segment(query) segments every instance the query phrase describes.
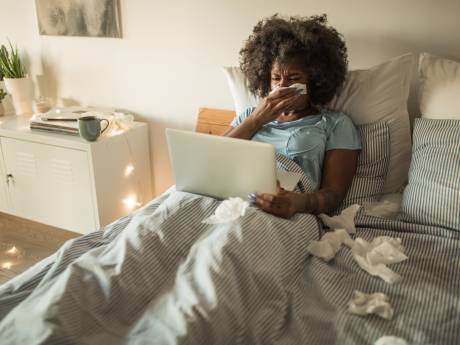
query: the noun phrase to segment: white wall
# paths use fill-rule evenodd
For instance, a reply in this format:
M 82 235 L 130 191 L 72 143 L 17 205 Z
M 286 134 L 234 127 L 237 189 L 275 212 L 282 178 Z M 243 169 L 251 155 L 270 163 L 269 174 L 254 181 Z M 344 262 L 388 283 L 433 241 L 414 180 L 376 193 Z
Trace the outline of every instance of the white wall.
M 238 52 L 254 25 L 260 18 L 276 13 L 288 15 L 305 15 L 328 13 L 331 24 L 344 34 L 348 45 L 351 68 L 364 68 L 409 51 L 416 53 L 425 51 L 460 60 L 460 27 L 458 20 L 460 9 L 460 0 L 347 0 L 256 0 L 252 1 L 184 0 L 153 1 L 149 0 L 120 0 L 122 17 L 123 39 L 113 39 L 39 36 L 33 0 L 0 0 L 0 42 L 5 42 L 8 36 L 27 55 L 31 71 L 42 94 L 61 99 L 66 105 L 76 104 L 124 108 L 138 115 L 138 119 L 150 122 L 154 186 L 155 194 L 164 191 L 172 182 L 163 131 L 165 127 L 194 129 L 198 107 L 203 106 L 231 109 L 232 103 L 220 66 L 238 64 Z M 411 112 L 416 113 L 414 92 L 412 92 Z

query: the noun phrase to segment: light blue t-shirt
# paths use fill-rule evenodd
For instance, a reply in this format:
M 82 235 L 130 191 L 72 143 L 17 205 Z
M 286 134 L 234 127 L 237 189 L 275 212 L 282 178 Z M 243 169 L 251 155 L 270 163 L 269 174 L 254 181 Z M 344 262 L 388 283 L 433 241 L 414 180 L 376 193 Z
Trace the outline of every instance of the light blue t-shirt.
M 340 112 L 334 112 L 323 110 L 320 114 L 307 116 L 297 120 L 289 122 L 283 122 L 273 121 L 265 125 L 253 136 L 252 140 L 269 143 L 275 146 L 276 152 L 283 155 L 296 162 L 311 179 L 315 190 L 319 188 L 321 177 L 324 156 L 326 151 L 336 149 L 361 150 L 361 142 L 359 133 L 349 117 Z M 242 123 L 256 108 L 249 108 L 241 113 L 232 121 L 231 126 L 235 127 Z

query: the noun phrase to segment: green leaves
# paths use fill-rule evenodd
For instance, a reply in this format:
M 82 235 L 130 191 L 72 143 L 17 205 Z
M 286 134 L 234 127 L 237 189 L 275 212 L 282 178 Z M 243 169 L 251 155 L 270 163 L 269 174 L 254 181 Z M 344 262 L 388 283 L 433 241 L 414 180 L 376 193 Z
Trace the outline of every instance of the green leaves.
M 5 78 L 21 78 L 25 77 L 25 70 L 23 66 L 18 52 L 17 47 L 13 47 L 12 43 L 9 40 L 9 50 L 5 45 L 1 45 L 0 50 L 0 70 L 4 77 Z

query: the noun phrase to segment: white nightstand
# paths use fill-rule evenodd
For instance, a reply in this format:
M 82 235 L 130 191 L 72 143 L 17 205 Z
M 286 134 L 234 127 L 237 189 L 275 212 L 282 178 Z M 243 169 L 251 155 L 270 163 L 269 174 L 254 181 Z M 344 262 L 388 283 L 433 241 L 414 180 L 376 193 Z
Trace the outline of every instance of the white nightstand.
M 116 135 L 105 135 L 100 137 L 97 142 L 88 142 L 77 136 L 50 133 L 29 129 L 30 116 L 0 116 L 0 211 L 79 233 L 89 233 L 127 214 L 137 207 L 149 201 L 152 197 L 148 132 L 148 124 L 135 122 L 132 128 Z

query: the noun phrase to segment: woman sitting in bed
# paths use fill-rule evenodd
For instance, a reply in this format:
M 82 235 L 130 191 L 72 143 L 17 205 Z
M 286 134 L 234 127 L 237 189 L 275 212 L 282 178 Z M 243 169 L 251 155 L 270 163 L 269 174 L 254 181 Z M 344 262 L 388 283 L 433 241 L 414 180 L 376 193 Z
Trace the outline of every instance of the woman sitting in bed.
M 347 70 L 347 48 L 341 36 L 334 28 L 327 25 L 326 15 L 306 18 L 299 17 L 283 19 L 275 15 L 258 23 L 241 51 L 241 67 L 248 80 L 250 90 L 262 98 L 257 107 L 248 109 L 233 120 L 231 129 L 224 134 L 230 137 L 254 140 L 273 144 L 278 154 L 283 154 L 297 163 L 311 179 L 316 191 L 312 193 L 303 193 L 291 192 L 279 189 L 277 195 L 265 194 L 257 194 L 256 203 L 264 211 L 283 217 L 290 217 L 299 212 L 318 214 L 332 211 L 340 205 L 351 183 L 356 170 L 358 154 L 361 147 L 359 135 L 351 120 L 344 114 L 327 110 L 323 107 L 330 101 L 344 81 Z M 294 84 L 306 84 L 306 95 L 294 87 L 288 87 Z

